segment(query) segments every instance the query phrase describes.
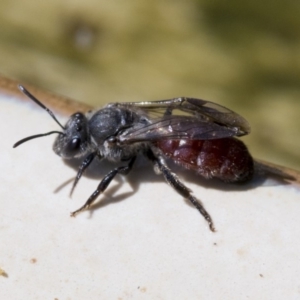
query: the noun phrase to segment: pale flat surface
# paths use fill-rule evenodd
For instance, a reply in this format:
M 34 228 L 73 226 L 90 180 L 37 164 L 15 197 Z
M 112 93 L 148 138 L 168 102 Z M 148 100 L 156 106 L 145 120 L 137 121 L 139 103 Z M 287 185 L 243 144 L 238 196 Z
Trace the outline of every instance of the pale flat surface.
M 127 179 L 117 178 L 102 199 L 103 204 L 74 218 L 69 218 L 69 212 L 81 206 L 95 188 L 100 179 L 83 177 L 71 201 L 68 196 L 71 185 L 67 185 L 55 193 L 57 188 L 75 176 L 75 170 L 64 163 L 52 150 L 53 136 L 42 138 L 12 149 L 12 145 L 18 140 L 26 136 L 58 129 L 57 125 L 44 111 L 33 105 L 23 104 L 11 98 L 1 99 L 0 121 L 2 129 L 0 207 L 0 268 L 6 272 L 7 277 L 0 276 L 1 299 L 90 299 L 299 299 L 300 295 L 300 218 L 300 190 L 295 186 L 272 185 L 240 190 L 224 191 L 221 185 L 200 186 L 196 184 L 197 176 L 187 176 L 187 184 L 203 202 L 215 221 L 217 233 L 210 232 L 202 217 L 166 184 L 161 177 L 155 175 L 149 163 L 139 167 Z

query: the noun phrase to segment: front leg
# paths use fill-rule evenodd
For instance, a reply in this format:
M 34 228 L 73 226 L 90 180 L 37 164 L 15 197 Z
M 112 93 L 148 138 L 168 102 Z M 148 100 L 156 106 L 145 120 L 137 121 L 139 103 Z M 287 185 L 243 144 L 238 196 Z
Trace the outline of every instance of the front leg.
M 97 198 L 100 194 L 104 192 L 114 177 L 118 174 L 127 175 L 130 171 L 135 161 L 136 157 L 132 157 L 127 166 L 124 166 L 118 167 L 108 173 L 101 181 L 97 188 L 82 207 L 75 211 L 71 213 L 71 217 L 75 217 L 78 213 L 89 208 Z
M 172 187 L 182 196 L 190 201 L 197 209 L 202 215 L 208 223 L 209 227 L 211 231 L 215 232 L 215 229 L 213 221 L 211 217 L 204 207 L 203 204 L 192 195 L 191 192 L 179 179 L 168 167 L 161 156 L 155 156 L 155 155 L 150 149 L 146 154 L 149 159 L 150 159 L 163 175 L 168 184 Z
M 75 179 L 72 187 L 70 193 L 70 197 L 71 197 L 76 186 L 79 180 L 83 174 L 84 172 L 91 163 L 95 157 L 96 156 L 96 152 L 92 152 L 94 153 L 90 153 L 83 161 L 78 170 L 78 172 Z M 99 158 L 101 159 L 100 155 Z

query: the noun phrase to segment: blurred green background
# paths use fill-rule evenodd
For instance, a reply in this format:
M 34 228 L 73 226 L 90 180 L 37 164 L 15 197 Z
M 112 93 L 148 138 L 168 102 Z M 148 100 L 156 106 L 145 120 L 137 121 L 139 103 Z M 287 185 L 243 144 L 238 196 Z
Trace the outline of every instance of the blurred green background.
M 154 0 L 150 1 L 140 0 L 97 0 L 40 1 L 2 0 L 0 4 L 0 74 L 29 83 L 95 106 L 110 102 L 153 100 L 171 98 L 179 96 L 189 96 L 206 99 L 224 105 L 245 117 L 252 125 L 252 133 L 243 139 L 255 157 L 292 167 L 300 170 L 300 32 L 300 1 L 288 0 L 243 1 L 199 0 Z

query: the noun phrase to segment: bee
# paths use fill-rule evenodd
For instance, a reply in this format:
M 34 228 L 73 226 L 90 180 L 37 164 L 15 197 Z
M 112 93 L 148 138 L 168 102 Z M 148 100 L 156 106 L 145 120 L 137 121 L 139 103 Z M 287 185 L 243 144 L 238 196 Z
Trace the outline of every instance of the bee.
M 187 169 L 195 171 L 199 175 L 207 179 L 214 178 L 231 183 L 248 182 L 253 176 L 255 163 L 247 148 L 243 142 L 237 138 L 250 133 L 250 126 L 244 118 L 229 109 L 215 103 L 200 99 L 181 97 L 167 100 L 120 103 L 111 103 L 100 109 L 86 113 L 78 112 L 72 115 L 64 126 L 57 119 L 53 113 L 24 87 L 19 84 L 19 89 L 34 102 L 47 111 L 57 124 L 61 127 L 62 131 L 52 131 L 27 137 L 14 144 L 14 148 L 30 140 L 53 134 L 58 134 L 53 146 L 54 152 L 64 159 L 83 158 L 71 190 L 72 194 L 80 178 L 96 157 L 99 161 L 105 159 L 122 165 L 115 168 L 105 175 L 96 189 L 82 207 L 71 213 L 73 217 L 84 210 L 88 209 L 106 189 L 117 174 L 126 175 L 130 172 L 138 155 L 143 155 L 152 162 L 156 173 L 162 174 L 166 182 L 179 194 L 191 202 L 207 222 L 211 231 L 216 231 L 212 218 L 204 206 L 168 166 L 165 159 L 170 159 Z M 279 175 L 285 174 L 278 171 Z M 263 162 L 258 165 L 264 166 Z M 294 178 L 286 175 L 290 179 Z

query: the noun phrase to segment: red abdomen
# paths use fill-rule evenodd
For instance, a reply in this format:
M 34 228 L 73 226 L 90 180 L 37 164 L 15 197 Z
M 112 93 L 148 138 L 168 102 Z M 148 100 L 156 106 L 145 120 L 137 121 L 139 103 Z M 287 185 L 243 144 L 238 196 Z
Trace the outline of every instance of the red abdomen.
M 173 160 L 180 165 L 188 169 L 195 170 L 197 173 L 206 178 L 218 178 L 226 182 L 241 182 L 246 181 L 252 178 L 254 169 L 253 164 L 253 160 L 246 147 L 243 142 L 235 138 L 222 138 L 224 139 L 206 140 L 161 140 L 154 143 L 161 150 L 163 155 Z

